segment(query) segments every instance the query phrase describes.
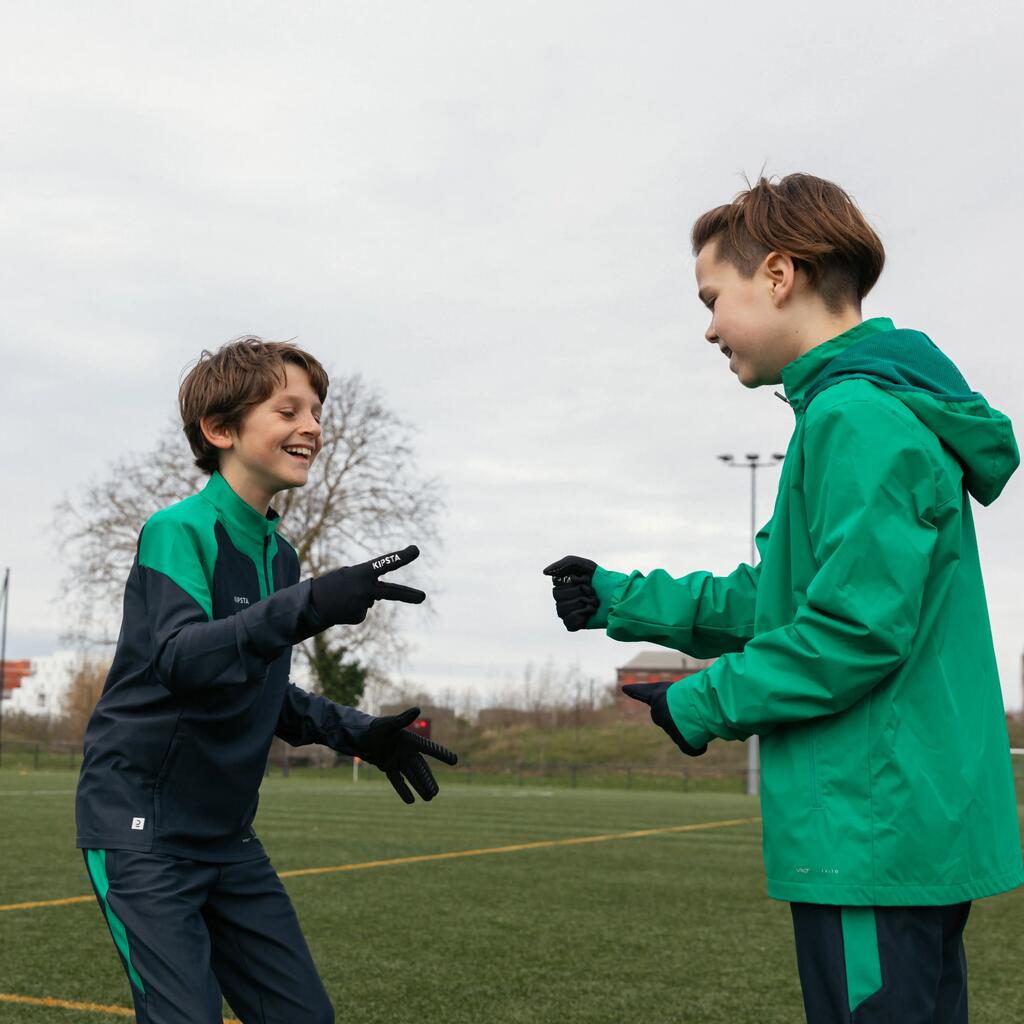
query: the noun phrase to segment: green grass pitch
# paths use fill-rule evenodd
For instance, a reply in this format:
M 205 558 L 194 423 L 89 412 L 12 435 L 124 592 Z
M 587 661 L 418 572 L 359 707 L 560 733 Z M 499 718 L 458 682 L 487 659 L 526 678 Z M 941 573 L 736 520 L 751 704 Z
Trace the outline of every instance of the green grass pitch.
M 790 1024 L 803 1020 L 787 906 L 765 898 L 758 824 L 676 833 L 291 878 L 285 880 L 339 1018 L 357 1024 L 555 1022 L 675 1024 L 753 1021 Z M 266 779 L 257 828 L 276 868 L 282 871 L 756 816 L 757 802 L 738 794 L 460 784 L 447 772 L 435 803 L 406 808 L 379 778 L 354 785 L 340 773 L 296 775 Z M 128 986 L 96 905 L 92 903 L 0 912 L 0 993 L 128 1007 Z M 0 772 L 1 904 L 84 895 L 89 890 L 80 855 L 73 847 L 73 771 Z M 967 931 L 973 1022 L 1012 1021 L 1024 1009 L 1024 979 L 1018 962 L 1024 890 L 976 904 Z M 12 1024 L 101 1024 L 126 1019 L 109 1014 L 0 1002 L 0 1021 Z

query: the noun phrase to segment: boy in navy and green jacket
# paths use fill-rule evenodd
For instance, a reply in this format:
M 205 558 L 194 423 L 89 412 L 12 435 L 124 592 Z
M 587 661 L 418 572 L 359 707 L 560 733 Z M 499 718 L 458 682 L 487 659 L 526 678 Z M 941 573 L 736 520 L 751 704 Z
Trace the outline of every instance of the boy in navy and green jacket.
M 105 688 L 89 723 L 76 801 L 77 840 L 131 986 L 137 1020 L 146 1024 L 220 1022 L 222 993 L 242 1021 L 326 1022 L 335 1019 L 291 904 L 253 829 L 261 780 L 274 736 L 294 745 L 320 743 L 379 765 L 405 801 L 433 798 L 438 789 L 422 753 L 454 764 L 454 754 L 405 730 L 419 709 L 380 719 L 307 692 L 289 682 L 291 646 L 337 623 L 360 623 L 376 599 L 422 602 L 424 593 L 379 579 L 417 557 L 416 547 L 300 582 L 297 553 L 277 532 L 279 518 L 269 506 L 275 492 L 304 484 L 321 445 L 320 414 L 328 377 L 314 357 L 293 346 L 246 337 L 202 358 L 184 381 L 180 395 L 183 422 L 198 465 L 211 475 L 202 492 L 153 515 L 143 529 L 125 590 L 122 626 Z
M 558 611 L 568 629 L 601 628 L 616 640 L 655 642 L 715 663 L 678 683 L 627 686 L 686 755 L 697 756 L 714 740 L 760 737 L 764 850 L 769 896 L 791 902 L 805 1007 L 811 1024 L 929 1021 L 958 1024 L 967 1020 L 966 964 L 961 936 L 972 900 L 1010 890 L 1024 882 L 1020 837 L 1006 726 L 969 498 L 986 506 L 996 499 L 1020 461 L 1012 429 L 926 336 L 879 317 L 861 323 L 860 302 L 883 268 L 882 244 L 844 192 L 822 179 L 793 174 L 774 184 L 766 180 L 698 220 L 692 233 L 700 297 L 713 313 L 706 339 L 720 349 L 745 387 L 781 383 L 795 418 L 772 518 L 756 538 L 761 562 L 728 575 L 611 572 L 571 555 L 548 567 Z

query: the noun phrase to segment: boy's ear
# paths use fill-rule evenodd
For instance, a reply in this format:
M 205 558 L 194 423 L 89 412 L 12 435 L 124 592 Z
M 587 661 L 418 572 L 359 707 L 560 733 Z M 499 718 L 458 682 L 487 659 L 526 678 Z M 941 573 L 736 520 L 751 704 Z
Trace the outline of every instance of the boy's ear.
M 216 418 L 208 416 L 200 418 L 200 427 L 204 437 L 214 447 L 224 450 L 230 449 L 233 444 L 232 431 Z
M 792 293 L 794 288 L 796 271 L 792 258 L 787 255 L 774 251 L 767 254 L 763 261 L 762 265 L 773 302 L 778 306 L 783 304 Z

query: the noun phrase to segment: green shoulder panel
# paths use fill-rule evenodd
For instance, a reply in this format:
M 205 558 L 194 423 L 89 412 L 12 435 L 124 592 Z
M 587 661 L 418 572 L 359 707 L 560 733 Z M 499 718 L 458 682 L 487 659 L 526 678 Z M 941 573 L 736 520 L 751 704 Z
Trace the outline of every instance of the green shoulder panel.
M 144 526 L 140 540 L 138 557 L 139 565 L 162 573 L 187 593 L 202 607 L 208 618 L 212 618 L 212 599 L 209 582 L 212 578 L 217 556 L 217 548 L 215 535 L 216 509 L 200 495 L 196 495 L 158 512 Z

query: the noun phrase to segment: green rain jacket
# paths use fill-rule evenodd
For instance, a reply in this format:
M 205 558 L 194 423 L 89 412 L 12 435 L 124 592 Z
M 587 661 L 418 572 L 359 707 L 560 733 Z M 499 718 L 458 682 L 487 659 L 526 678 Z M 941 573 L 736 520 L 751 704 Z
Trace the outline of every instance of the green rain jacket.
M 590 623 L 616 640 L 652 642 L 716 662 L 668 689 L 668 706 L 683 737 L 697 748 L 716 737 L 735 740 L 761 736 L 764 853 L 769 896 L 782 900 L 843 905 L 942 905 L 992 895 L 1024 883 L 1020 838 L 1007 731 L 968 493 L 986 506 L 996 498 L 1020 461 L 1010 422 L 968 387 L 958 371 L 927 337 L 881 318 L 865 322 L 803 355 L 783 369 L 783 385 L 797 421 L 782 469 L 774 515 L 756 539 L 762 562 L 719 578 L 703 571 L 676 578 L 664 571 L 624 574 L 598 569 L 593 580 L 602 604 Z

